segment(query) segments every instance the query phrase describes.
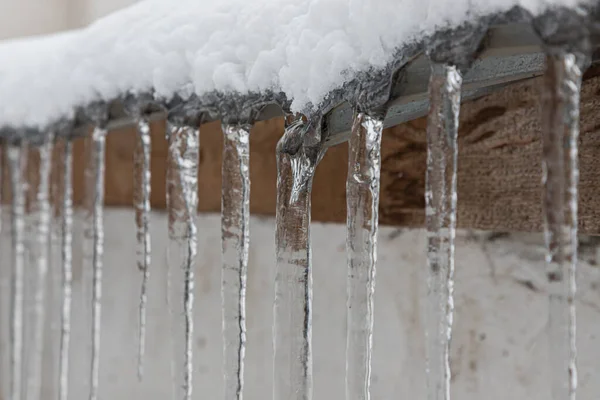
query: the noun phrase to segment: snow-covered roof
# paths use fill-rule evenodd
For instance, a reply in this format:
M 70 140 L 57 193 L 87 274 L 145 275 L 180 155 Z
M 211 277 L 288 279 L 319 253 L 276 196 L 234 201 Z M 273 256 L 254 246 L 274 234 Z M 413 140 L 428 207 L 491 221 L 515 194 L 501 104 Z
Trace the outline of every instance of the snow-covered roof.
M 290 99 L 294 110 L 321 103 L 327 94 L 361 72 L 386 67 L 399 49 L 441 28 L 456 26 L 481 16 L 505 11 L 517 5 L 534 15 L 556 5 L 573 6 L 582 2 L 575 0 L 176 0 L 145 0 L 96 22 L 85 29 L 50 36 L 2 42 L 0 48 L 0 126 L 21 126 L 42 127 L 60 118 L 72 116 L 76 108 L 98 100 L 110 100 L 128 93 L 154 92 L 157 97 L 167 99 L 177 94 L 185 98 L 193 93 L 199 96 L 215 91 L 223 93 L 282 92 Z

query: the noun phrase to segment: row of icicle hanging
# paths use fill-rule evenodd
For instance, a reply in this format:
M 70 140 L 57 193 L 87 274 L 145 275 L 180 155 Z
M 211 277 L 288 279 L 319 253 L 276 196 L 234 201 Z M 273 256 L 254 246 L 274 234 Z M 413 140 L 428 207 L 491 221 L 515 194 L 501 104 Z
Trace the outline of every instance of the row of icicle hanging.
M 577 384 L 574 304 L 577 231 L 577 152 L 579 101 L 582 73 L 588 62 L 588 37 L 578 37 L 579 43 L 547 47 L 547 64 L 542 91 L 543 173 L 543 202 L 550 297 L 551 378 L 553 399 L 574 399 Z M 274 400 L 312 399 L 310 200 L 313 174 L 326 149 L 320 137 L 320 121 L 297 116 L 287 118 L 285 132 L 277 147 L 277 171 L 276 248 L 277 266 L 274 309 Z M 457 195 L 456 182 L 457 144 L 462 77 L 465 67 L 451 57 L 441 59 L 431 47 L 430 106 L 427 131 L 426 219 L 428 288 L 426 322 L 427 400 L 448 400 L 450 396 L 449 346 L 452 333 L 454 249 Z M 370 386 L 381 145 L 385 107 L 373 110 L 356 109 L 350 142 L 347 188 L 347 250 L 348 264 L 346 380 L 346 400 L 370 400 Z M 197 228 L 194 218 L 197 207 L 199 140 L 199 126 L 170 122 L 168 128 L 167 204 L 169 217 L 169 288 L 171 326 L 175 344 L 172 377 L 174 399 L 203 398 L 192 392 L 194 323 L 193 318 L 194 260 L 196 256 Z M 252 120 L 245 123 L 223 124 L 224 147 L 222 173 L 222 298 L 224 353 L 225 400 L 242 399 L 244 387 L 245 306 L 249 237 L 249 136 Z M 11 219 L 12 251 L 9 394 L 7 400 L 41 399 L 41 358 L 43 339 L 45 293 L 43 288 L 48 268 L 48 254 L 36 254 L 36 267 L 35 334 L 28 339 L 27 363 L 24 362 L 24 228 L 25 202 L 22 176 L 26 162 L 26 142 L 6 145 L 12 192 Z M 93 302 L 91 319 L 90 400 L 98 398 L 102 285 L 104 165 L 106 133 L 104 118 L 97 118 L 86 168 L 85 224 L 86 230 L 84 251 L 90 266 Z M 139 316 L 139 376 L 143 375 L 147 287 L 150 269 L 150 127 L 146 116 L 137 114 L 138 139 L 134 162 L 138 268 L 142 276 Z M 72 193 L 72 143 L 67 140 L 60 142 L 62 157 L 59 165 L 62 193 L 61 203 L 62 297 L 58 399 L 68 400 L 68 382 L 72 279 L 73 204 Z M 40 160 L 39 181 L 34 204 L 38 249 L 46 252 L 50 226 L 49 178 L 54 137 L 50 134 L 38 148 Z

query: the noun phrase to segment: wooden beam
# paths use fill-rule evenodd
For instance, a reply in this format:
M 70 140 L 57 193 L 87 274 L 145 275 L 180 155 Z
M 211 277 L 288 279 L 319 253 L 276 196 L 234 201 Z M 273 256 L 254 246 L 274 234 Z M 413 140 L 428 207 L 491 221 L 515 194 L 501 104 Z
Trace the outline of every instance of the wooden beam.
M 459 139 L 458 185 L 458 227 L 501 231 L 541 231 L 541 167 L 540 126 L 538 118 L 539 77 L 503 89 L 462 105 Z M 426 147 L 425 137 L 426 121 L 422 118 L 385 130 L 382 147 L 382 160 L 380 218 L 382 224 L 409 227 L 422 226 L 424 219 L 424 190 Z M 580 192 L 579 213 L 581 233 L 600 234 L 600 99 L 600 69 L 594 68 L 586 74 L 582 92 L 580 154 Z M 275 208 L 276 169 L 275 150 L 277 142 L 283 131 L 282 118 L 256 123 L 251 135 L 251 210 L 254 214 L 273 215 Z M 347 144 L 342 144 L 330 148 L 317 170 L 313 191 L 313 220 L 327 222 L 345 222 L 345 182 L 347 170 Z M 135 142 L 135 129 L 124 128 L 110 134 L 107 140 L 106 205 L 131 207 L 133 188 L 132 156 Z M 203 212 L 218 212 L 220 208 L 222 135 L 218 121 L 202 126 L 199 177 L 199 210 Z M 165 165 L 167 145 L 164 135 L 164 120 L 152 124 L 152 205 L 154 209 L 165 209 Z M 86 157 L 82 140 L 76 140 L 74 154 L 74 170 L 75 200 L 80 203 L 82 198 L 84 161 Z
M 500 231 L 538 231 L 542 230 L 541 213 L 541 148 L 538 102 L 540 79 L 536 78 L 507 88 L 462 106 L 459 140 L 458 183 L 458 227 Z M 383 138 L 382 185 L 380 215 L 381 223 L 406 226 L 421 226 L 424 220 L 424 184 L 426 151 L 425 134 L 426 124 L 424 119 L 419 119 L 387 131 Z M 600 195 L 600 168 L 598 157 L 600 146 L 600 80 L 597 69 L 588 71 L 583 87 L 581 103 L 580 170 L 580 196 L 579 207 L 580 233 L 600 234 L 600 212 L 597 199 Z

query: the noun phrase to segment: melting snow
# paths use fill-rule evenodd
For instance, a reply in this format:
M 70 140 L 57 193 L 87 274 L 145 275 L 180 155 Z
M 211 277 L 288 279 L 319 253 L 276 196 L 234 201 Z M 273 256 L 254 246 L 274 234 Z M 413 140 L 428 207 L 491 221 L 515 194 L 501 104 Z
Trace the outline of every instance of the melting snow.
M 300 110 L 311 104 L 319 104 L 326 94 L 352 77 L 355 72 L 384 66 L 399 47 L 443 26 L 457 25 L 476 16 L 502 11 L 518 4 L 535 15 L 551 5 L 576 5 L 575 0 L 253 0 L 146 0 L 98 21 L 85 29 L 51 36 L 6 42 L 0 46 L 0 126 L 43 126 L 61 117 L 70 116 L 74 108 L 101 99 L 112 99 L 124 93 L 154 90 L 157 96 L 169 99 L 174 95 L 204 94 L 213 91 L 245 93 L 249 91 L 281 90 L 293 100 L 293 110 Z

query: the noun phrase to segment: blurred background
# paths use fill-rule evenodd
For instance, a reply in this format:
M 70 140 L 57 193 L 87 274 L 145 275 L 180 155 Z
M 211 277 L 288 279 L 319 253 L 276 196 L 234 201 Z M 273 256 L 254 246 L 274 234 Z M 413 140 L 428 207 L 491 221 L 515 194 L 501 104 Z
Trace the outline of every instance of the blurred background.
M 99 18 L 113 11 L 117 10 L 137 1 L 135 0 L 0 0 L 0 39 L 4 39 L 18 37 L 50 33 L 82 27 Z

